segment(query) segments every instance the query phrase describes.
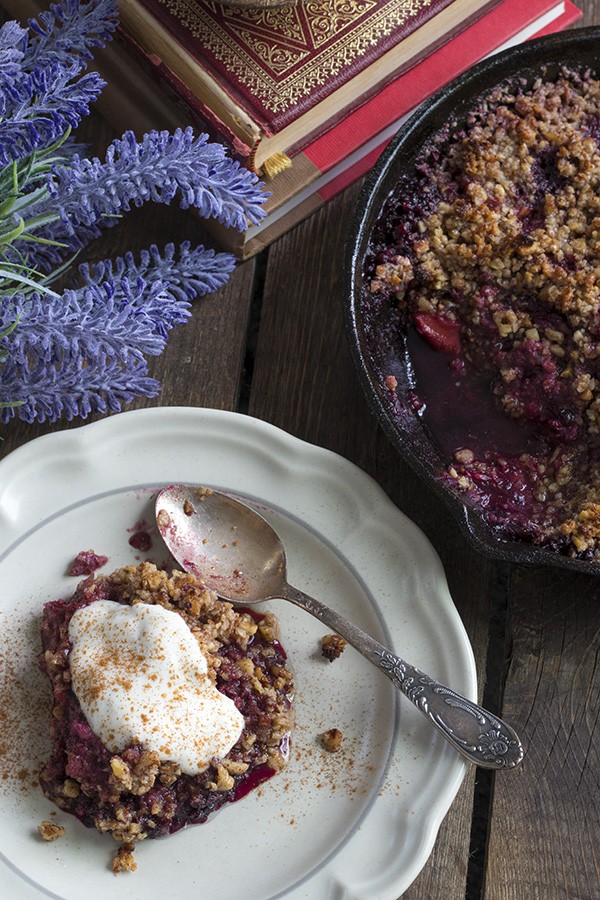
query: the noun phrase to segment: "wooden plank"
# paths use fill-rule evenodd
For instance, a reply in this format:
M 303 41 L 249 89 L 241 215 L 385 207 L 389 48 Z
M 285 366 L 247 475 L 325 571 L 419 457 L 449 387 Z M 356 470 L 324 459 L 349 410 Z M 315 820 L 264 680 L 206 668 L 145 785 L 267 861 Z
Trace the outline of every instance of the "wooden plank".
M 590 26 L 600 24 L 600 0 L 576 0 L 576 5 L 583 11 L 583 17 L 573 26 L 570 28 L 577 28 L 585 26 Z
M 263 300 L 261 322 L 250 401 L 250 413 L 267 420 L 305 440 L 324 446 L 350 459 L 372 475 L 379 482 L 396 504 L 424 530 L 441 556 L 453 596 L 473 644 L 482 685 L 486 657 L 492 573 L 491 563 L 473 552 L 442 505 L 400 459 L 371 414 L 356 375 L 344 331 L 340 285 L 343 247 L 358 195 L 358 188 L 351 189 L 270 248 Z M 431 900 L 434 896 L 457 900 L 465 896 L 471 825 L 474 770 L 468 776 L 444 824 L 429 863 L 405 896 L 414 900 Z
M 513 580 L 512 609 L 514 648 L 505 690 L 504 713 L 522 733 L 526 749 L 524 763 L 509 777 L 497 779 L 494 796 L 485 900 L 549 900 L 592 900 L 600 896 L 600 856 L 597 839 L 600 828 L 599 784 L 600 758 L 600 669 L 598 661 L 600 618 L 600 586 L 595 578 L 549 569 L 519 569 Z

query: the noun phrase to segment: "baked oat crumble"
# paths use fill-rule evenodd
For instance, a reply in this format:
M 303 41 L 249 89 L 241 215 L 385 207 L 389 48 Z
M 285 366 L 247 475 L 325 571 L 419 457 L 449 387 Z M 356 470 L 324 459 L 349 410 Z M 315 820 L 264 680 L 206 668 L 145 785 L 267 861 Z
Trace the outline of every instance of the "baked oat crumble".
M 323 656 L 330 661 L 332 661 L 340 657 L 346 646 L 346 640 L 337 634 L 327 634 L 321 640 L 321 651 Z
M 170 575 L 145 562 L 104 575 L 91 576 L 81 582 L 71 598 L 46 604 L 43 615 L 41 667 L 51 681 L 54 699 L 51 721 L 53 751 L 40 776 L 42 789 L 60 808 L 77 816 L 86 825 L 111 834 L 122 846 L 113 863 L 114 872 L 135 869 L 131 851 L 136 841 L 171 834 L 188 824 L 204 822 L 214 810 L 241 797 L 287 765 L 292 718 L 293 681 L 279 637 L 277 622 L 272 613 L 262 616 L 220 601 L 212 591 L 206 590 L 192 574 L 175 571 Z M 133 607 L 138 603 L 156 605 L 176 613 L 187 624 L 208 664 L 208 677 L 220 693 L 230 698 L 244 717 L 242 734 L 224 758 L 213 758 L 207 768 L 198 774 L 186 774 L 174 760 L 164 759 L 139 743 L 110 750 L 90 727 L 71 684 L 69 624 L 74 614 L 100 600 Z
M 408 354 L 412 361 L 422 341 L 446 357 L 447 417 L 458 404 L 487 416 L 486 403 L 505 414 L 505 428 L 486 445 L 484 434 L 465 434 L 448 463 L 447 480 L 504 538 L 524 539 L 575 557 L 600 561 L 600 203 L 600 82 L 591 73 L 564 70 L 556 79 L 496 88 L 472 110 L 463 128 L 440 133 L 422 152 L 413 178 L 402 181 L 387 202 L 374 232 L 365 263 L 366 282 L 365 305 L 375 320 L 387 308 L 394 311 L 396 327 L 408 333 Z M 417 373 L 415 407 L 427 423 L 426 376 Z M 393 376 L 382 373 L 384 384 L 393 384 Z M 484 389 L 491 400 L 480 400 Z
M 62 837 L 66 832 L 65 827 L 51 822 L 48 820 L 43 820 L 38 827 L 38 832 L 43 841 L 50 842 Z
M 324 732 L 320 736 L 321 742 L 325 750 L 332 753 L 338 752 L 341 748 L 343 739 L 343 732 L 335 727 Z
M 137 870 L 137 863 L 134 857 L 134 844 L 123 844 L 117 851 L 112 861 L 112 869 L 115 875 L 126 871 L 132 872 Z

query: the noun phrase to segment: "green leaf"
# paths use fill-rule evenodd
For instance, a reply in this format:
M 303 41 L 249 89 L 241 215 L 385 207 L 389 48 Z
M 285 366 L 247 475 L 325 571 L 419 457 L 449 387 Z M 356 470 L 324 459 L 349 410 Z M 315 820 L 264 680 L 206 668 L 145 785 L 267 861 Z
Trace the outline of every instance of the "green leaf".
M 20 316 L 18 315 L 14 321 L 10 325 L 6 327 L 4 331 L 0 332 L 0 339 L 4 338 L 11 334 L 13 330 L 17 327 L 19 320 Z
M 12 230 L 4 232 L 0 232 L 0 245 L 4 244 L 8 244 L 19 237 L 23 233 L 25 226 L 25 221 L 20 217 L 18 223 Z
M 0 277 L 11 279 L 19 283 L 35 289 L 43 293 L 49 294 L 55 297 L 60 296 L 44 285 L 31 279 L 17 271 L 13 271 L 0 267 Z
M 49 196 L 47 186 L 44 185 L 29 192 L 25 195 L 19 195 L 17 199 L 13 202 L 12 212 L 18 212 L 32 205 Z

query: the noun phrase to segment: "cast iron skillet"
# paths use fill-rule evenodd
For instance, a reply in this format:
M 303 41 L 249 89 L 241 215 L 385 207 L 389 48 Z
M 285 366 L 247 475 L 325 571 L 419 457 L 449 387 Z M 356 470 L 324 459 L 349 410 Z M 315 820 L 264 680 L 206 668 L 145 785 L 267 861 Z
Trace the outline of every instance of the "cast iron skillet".
M 423 145 L 448 123 L 460 125 L 481 96 L 499 84 L 555 78 L 563 65 L 600 74 L 600 27 L 589 27 L 536 39 L 509 49 L 481 62 L 453 81 L 424 103 L 400 129 L 373 168 L 361 193 L 345 252 L 343 286 L 346 327 L 354 362 L 371 408 L 399 453 L 447 505 L 474 546 L 492 558 L 523 564 L 549 565 L 596 574 L 600 573 L 600 564 L 568 557 L 546 548 L 527 543 L 501 539 L 476 511 L 465 506 L 463 498 L 440 481 L 445 466 L 436 445 L 411 406 L 412 385 L 403 350 L 403 341 L 395 327 L 386 329 L 385 323 L 373 323 L 364 307 L 362 289 L 363 262 L 372 229 L 386 199 L 402 175 L 410 175 Z M 395 393 L 384 387 L 384 376 L 390 373 L 396 375 L 398 387 Z

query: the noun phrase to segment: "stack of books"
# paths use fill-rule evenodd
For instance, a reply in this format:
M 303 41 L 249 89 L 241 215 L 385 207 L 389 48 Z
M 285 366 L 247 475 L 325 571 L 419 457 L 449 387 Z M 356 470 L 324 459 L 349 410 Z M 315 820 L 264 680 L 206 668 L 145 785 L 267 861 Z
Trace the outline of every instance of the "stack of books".
M 254 255 L 367 172 L 401 124 L 423 100 L 485 56 L 535 36 L 561 30 L 576 21 L 582 13 L 568 0 L 326 0 L 312 0 L 282 7 L 233 8 L 207 0 L 119 0 L 121 25 L 116 39 L 95 55 L 95 65 L 109 84 L 98 104 L 101 113 L 119 132 L 129 128 L 140 134 L 151 129 L 191 125 L 223 143 L 242 164 L 263 176 L 271 193 L 265 219 L 242 234 L 208 223 L 220 244 L 243 259 Z M 46 8 L 48 0 L 0 0 L 9 15 L 22 21 Z
M 118 0 L 122 29 L 146 51 L 156 55 L 246 147 L 248 167 L 274 173 L 298 147 L 356 107 L 389 80 L 401 74 L 431 50 L 443 44 L 501 0 L 303 0 L 290 0 L 290 6 L 262 8 L 235 8 L 205 0 Z

